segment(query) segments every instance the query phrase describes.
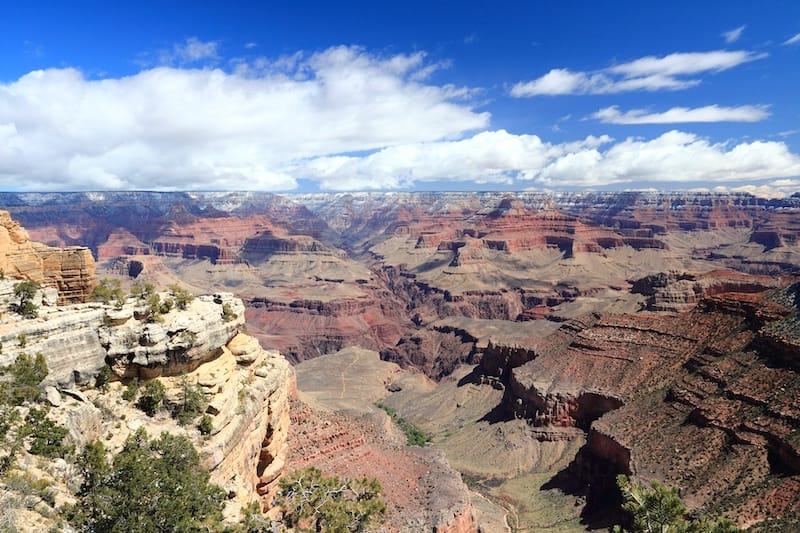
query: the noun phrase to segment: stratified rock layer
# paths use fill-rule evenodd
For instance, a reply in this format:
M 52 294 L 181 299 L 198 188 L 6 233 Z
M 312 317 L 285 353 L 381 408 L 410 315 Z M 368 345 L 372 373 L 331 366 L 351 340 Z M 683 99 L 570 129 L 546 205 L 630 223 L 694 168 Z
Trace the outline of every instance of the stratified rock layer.
M 526 350 L 517 346 L 516 353 L 496 347 L 485 353 L 481 365 L 485 372 L 502 378 L 507 388 L 503 403 L 505 410 L 539 427 L 576 426 L 588 431 L 588 441 L 569 471 L 590 485 L 589 498 L 596 502 L 613 492 L 613 476 L 621 472 L 645 480 L 655 479 L 680 488 L 690 508 L 733 517 L 740 525 L 761 524 L 781 531 L 798 518 L 800 499 L 800 444 L 796 437 L 800 428 L 800 380 L 796 355 L 800 340 L 798 283 L 781 290 L 721 293 L 702 299 L 694 311 L 678 314 L 599 315 L 563 325 L 559 331 Z
M 0 211 L 0 271 L 6 276 L 14 278 L 31 280 L 45 286 L 57 288 L 60 303 L 73 303 L 85 301 L 94 286 L 95 280 L 95 263 L 88 248 L 75 246 L 64 248 L 56 248 L 30 241 L 26 230 L 13 220 L 7 211 Z

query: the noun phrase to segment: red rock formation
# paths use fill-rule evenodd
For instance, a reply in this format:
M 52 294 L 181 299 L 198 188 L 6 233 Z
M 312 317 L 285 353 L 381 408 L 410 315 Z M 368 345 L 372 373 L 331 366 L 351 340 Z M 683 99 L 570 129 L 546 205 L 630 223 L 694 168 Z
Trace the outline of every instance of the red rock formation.
M 8 212 L 0 210 L 0 270 L 5 275 L 16 278 L 32 280 L 44 286 L 57 288 L 59 296 L 59 303 L 75 303 L 85 301 L 95 284 L 95 266 L 94 261 L 88 249 L 83 247 L 55 248 L 30 241 L 27 233 L 18 223 L 12 220 Z
M 359 298 L 328 301 L 292 300 L 285 302 L 276 302 L 261 298 L 253 298 L 247 302 L 247 320 L 253 334 L 265 344 L 280 350 L 291 362 L 297 362 L 337 351 L 343 347 L 357 345 L 365 348 L 376 349 L 395 344 L 403 334 L 404 323 L 383 310 L 381 301 L 365 295 Z
M 800 411 L 800 383 L 796 353 L 800 340 L 797 299 L 799 284 L 777 292 L 717 294 L 702 301 L 694 311 L 678 315 L 649 314 L 603 316 L 578 328 L 571 325 L 527 353 L 531 360 L 514 368 L 507 380 L 506 409 L 534 425 L 552 426 L 577 425 L 589 431 L 587 444 L 574 467 L 596 487 L 613 487 L 613 473 L 630 473 L 641 479 L 656 479 L 681 488 L 688 506 L 731 516 L 743 525 L 775 518 L 773 511 L 796 518 L 800 503 Z M 483 356 L 482 368 L 502 368 L 503 362 L 490 363 L 491 356 L 503 353 L 498 350 Z M 782 503 L 774 507 L 763 504 L 777 497 Z
M 731 292 L 744 293 L 760 293 L 770 288 L 778 287 L 781 282 L 776 277 L 751 275 L 727 269 L 722 269 L 699 274 L 692 274 L 662 273 L 645 277 L 633 283 L 632 292 L 643 294 L 648 297 L 647 308 L 654 311 L 663 311 L 682 312 L 692 310 L 701 299 L 718 294 Z

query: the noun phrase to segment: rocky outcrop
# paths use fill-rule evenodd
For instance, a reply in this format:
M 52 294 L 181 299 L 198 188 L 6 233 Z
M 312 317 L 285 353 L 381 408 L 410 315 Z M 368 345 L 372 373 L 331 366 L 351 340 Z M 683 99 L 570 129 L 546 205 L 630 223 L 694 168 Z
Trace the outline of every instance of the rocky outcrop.
M 294 374 L 288 362 L 277 352 L 264 350 L 257 340 L 241 333 L 244 323 L 244 305 L 229 294 L 196 297 L 183 310 L 173 309 L 149 321 L 141 300 L 132 297 L 119 307 L 97 303 L 56 306 L 41 305 L 38 318 L 26 319 L 6 314 L 0 328 L 3 349 L 0 364 L 10 364 L 20 352 L 42 352 L 50 371 L 45 380 L 52 418 L 69 429 L 68 442 L 79 449 L 92 440 L 101 439 L 111 452 L 120 450 L 126 436 L 142 426 L 153 436 L 165 431 L 186 435 L 194 441 L 213 482 L 222 486 L 228 493 L 226 517 L 237 521 L 241 507 L 257 499 L 267 506 L 271 502 L 286 461 L 289 418 L 289 401 L 295 394 Z M 180 426 L 165 412 L 151 418 L 122 398 L 123 384 L 115 381 L 106 389 L 90 388 L 101 369 L 109 364 L 118 379 L 161 379 L 167 388 L 167 404 L 179 405 L 185 383 L 198 384 L 206 399 L 213 430 L 203 439 L 194 426 Z M 0 298 L 11 281 L 0 281 Z
M 289 428 L 289 401 L 296 394 L 294 374 L 289 364 L 279 353 L 264 350 L 254 338 L 239 333 L 223 348 L 222 355 L 187 375 L 203 387 L 209 400 L 207 412 L 211 414 L 214 428 L 208 440 L 202 443 L 201 450 L 204 465 L 210 470 L 212 481 L 225 488 L 236 507 L 258 499 L 265 508 L 270 505 L 277 489 L 277 480 L 284 471 L 288 451 L 287 440 Z
M 779 497 L 783 503 L 778 511 L 785 517 L 794 517 L 800 502 L 800 491 L 786 484 L 787 477 L 800 482 L 800 444 L 795 437 L 800 429 L 799 389 L 795 353 L 800 340 L 797 302 L 798 284 L 779 290 L 753 287 L 753 292 L 722 292 L 705 298 L 690 312 L 679 314 L 604 315 L 577 327 L 564 327 L 528 351 L 493 348 L 480 367 L 490 370 L 512 365 L 503 402 L 505 411 L 540 427 L 578 426 L 587 431 L 587 442 L 568 471 L 588 483 L 589 509 L 612 488 L 614 474 L 625 473 L 643 480 L 655 479 L 680 488 L 689 507 L 732 517 L 743 525 L 771 519 L 770 498 Z
M 34 281 L 42 285 L 58 289 L 59 303 L 73 303 L 85 301 L 95 284 L 95 264 L 90 252 L 84 247 L 56 248 L 30 241 L 27 232 L 16 222 L 12 219 L 7 211 L 0 211 L 0 272 L 9 277 Z
M 239 333 L 220 347 L 215 358 L 182 375 L 160 379 L 167 389 L 167 405 L 179 405 L 185 383 L 198 385 L 207 402 L 206 415 L 210 417 L 212 430 L 207 436 L 201 436 L 194 425 L 181 426 L 164 410 L 152 418 L 122 398 L 123 384 L 116 381 L 103 389 L 90 388 L 81 390 L 49 388 L 48 400 L 51 404 L 50 417 L 69 429 L 68 442 L 80 449 L 91 441 L 100 440 L 111 453 L 119 452 L 129 434 L 142 427 L 153 437 L 164 431 L 188 437 L 199 451 L 202 465 L 209 470 L 212 482 L 224 488 L 227 493 L 225 518 L 233 522 L 238 521 L 242 507 L 254 501 L 260 501 L 268 508 L 277 487 L 277 480 L 283 472 L 288 451 L 289 400 L 296 394 L 293 369 L 279 353 L 264 350 L 254 338 Z
M 99 340 L 106 353 L 106 360 L 116 374 L 123 379 L 137 378 L 142 379 L 183 374 L 192 371 L 201 364 L 217 357 L 220 349 L 244 326 L 244 305 L 229 293 L 220 293 L 213 295 L 204 295 L 193 299 L 184 310 L 177 310 L 154 316 L 144 300 L 130 300 L 119 309 L 107 309 L 104 318 L 105 324 L 99 328 Z M 168 293 L 163 293 L 162 300 L 170 299 Z M 223 306 L 229 311 L 223 319 Z
M 646 295 L 647 299 L 646 306 L 648 310 L 655 311 L 685 312 L 694 308 L 701 299 L 718 294 L 734 292 L 741 293 L 760 293 L 768 289 L 777 287 L 781 281 L 773 277 L 751 275 L 729 270 L 717 270 L 700 274 L 679 273 L 661 273 L 644 277 L 633 282 L 631 292 Z
M 214 295 L 197 297 L 183 310 L 175 309 L 151 319 L 144 299 L 130 298 L 119 308 L 101 303 L 78 304 L 65 306 L 41 305 L 37 318 L 25 319 L 13 313 L 6 313 L 0 325 L 0 341 L 3 345 L 0 363 L 8 364 L 21 352 L 45 354 L 50 372 L 46 382 L 65 386 L 90 384 L 100 368 L 108 363 L 121 379 L 175 375 L 192 371 L 202 363 L 217 357 L 221 349 L 244 325 L 244 305 L 227 292 Z M 0 302 L 9 301 L 13 292 L 13 281 L 0 281 Z M 223 305 L 231 311 L 223 320 Z M 170 299 L 169 293 L 163 293 L 163 300 Z
M 394 347 L 381 350 L 380 355 L 382 360 L 396 363 L 404 367 L 411 367 L 419 369 L 431 378 L 438 380 L 452 373 L 459 364 L 474 364 L 474 342 L 465 342 L 462 337 L 452 332 L 432 330 L 419 330 L 404 336 Z

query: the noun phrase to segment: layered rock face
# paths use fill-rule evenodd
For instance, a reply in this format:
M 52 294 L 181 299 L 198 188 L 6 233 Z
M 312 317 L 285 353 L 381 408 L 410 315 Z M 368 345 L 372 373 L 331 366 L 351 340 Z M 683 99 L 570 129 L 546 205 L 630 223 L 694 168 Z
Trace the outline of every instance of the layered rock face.
M 798 342 L 794 322 L 796 299 L 784 290 L 800 267 L 800 198 L 765 200 L 746 195 L 627 193 L 546 194 L 461 193 L 296 195 L 284 197 L 246 193 L 107 193 L 64 195 L 0 195 L 0 200 L 38 236 L 53 245 L 85 244 L 119 273 L 177 278 L 212 293 L 233 292 L 244 300 L 251 333 L 264 344 L 281 349 L 295 362 L 355 345 L 379 350 L 386 359 L 417 368 L 439 380 L 461 363 L 479 363 L 478 380 L 505 397 L 495 413 L 526 420 L 530 438 L 550 442 L 585 434 L 586 445 L 565 474 L 592 485 L 591 501 L 613 486 L 613 474 L 623 472 L 680 486 L 691 508 L 728 513 L 744 525 L 774 515 L 793 517 L 798 505 L 795 399 Z M 197 347 L 216 327 L 207 320 L 198 300 L 195 330 L 170 320 L 158 325 L 142 322 L 133 303 L 118 315 L 108 314 L 107 336 L 59 336 L 64 327 L 80 332 L 82 319 L 50 313 L 53 328 L 41 321 L 28 331 L 27 338 L 75 360 L 53 371 L 65 383 L 90 381 L 93 365 L 113 351 L 116 371 L 123 376 L 169 376 L 180 371 L 199 372 L 209 365 L 246 370 L 220 346 L 213 354 Z M 266 480 L 277 455 L 267 444 L 258 449 Z M 89 304 L 79 310 L 89 321 L 106 320 L 106 312 Z M 4 355 L 20 349 L 15 334 L 3 335 Z
M 286 461 L 290 398 L 295 395 L 294 374 L 288 362 L 277 352 L 264 351 L 255 338 L 243 335 L 245 309 L 241 300 L 226 292 L 191 299 L 181 308 L 174 306 L 154 309 L 147 297 L 129 297 L 112 305 L 98 302 L 58 305 L 59 301 L 84 300 L 94 283 L 94 262 L 87 248 L 57 249 L 29 241 L 27 233 L 4 212 L 0 212 L 0 263 L 5 277 L 0 282 L 0 305 L 5 309 L 15 302 L 14 286 L 21 278 L 34 280 L 46 287 L 34 294 L 37 316 L 29 319 L 9 310 L 0 315 L 0 365 L 12 364 L 20 353 L 43 353 L 49 372 L 43 384 L 48 387 L 47 397 L 53 407 L 50 415 L 70 430 L 68 440 L 79 449 L 93 440 L 102 439 L 110 451 L 119 451 L 128 433 L 144 426 L 152 435 L 165 431 L 184 434 L 195 441 L 213 481 L 228 490 L 227 517 L 237 520 L 241 506 L 258 499 L 270 503 Z M 208 438 L 200 439 L 196 429 L 182 427 L 166 415 L 150 418 L 121 398 L 121 384 L 114 383 L 111 391 L 88 388 L 107 364 L 119 380 L 163 378 L 168 390 L 168 402 L 179 403 L 184 383 L 197 383 L 207 400 L 213 428 Z M 159 293 L 159 302 L 171 301 L 171 293 Z
M 226 517 L 237 521 L 240 507 L 252 501 L 271 502 L 286 461 L 289 418 L 289 400 L 295 395 L 294 374 L 290 365 L 278 352 L 263 350 L 255 338 L 243 334 L 244 305 L 228 293 L 196 297 L 183 309 L 175 309 L 153 318 L 141 299 L 132 297 L 119 306 L 94 303 L 60 306 L 42 305 L 36 318 L 26 319 L 7 313 L 0 324 L 0 339 L 3 347 L 0 364 L 11 364 L 19 353 L 43 353 L 50 371 L 43 384 L 49 385 L 48 398 L 54 406 L 50 415 L 70 429 L 70 442 L 80 448 L 92 440 L 101 439 L 110 451 L 118 451 L 129 433 L 143 426 L 152 435 L 165 431 L 186 435 L 194 441 L 213 482 L 223 486 L 229 494 Z M 165 413 L 151 418 L 122 398 L 122 383 L 113 383 L 109 391 L 88 388 L 105 365 L 109 365 L 117 378 L 145 380 L 159 378 L 167 385 L 167 403 L 179 404 L 184 383 L 198 384 L 208 403 L 206 414 L 210 415 L 213 429 L 208 437 L 202 439 L 194 426 L 181 427 Z M 0 299 L 11 294 L 12 279 L 0 282 Z M 168 293 L 162 293 L 162 300 L 169 298 Z
M 58 289 L 59 303 L 73 303 L 85 301 L 95 284 L 95 264 L 90 252 L 86 247 L 56 248 L 30 241 L 27 232 L 16 222 L 12 219 L 7 211 L 0 211 L 0 270 L 6 276 L 34 281 L 42 285 Z
M 647 296 L 647 309 L 654 311 L 684 312 L 693 309 L 703 297 L 723 293 L 733 292 L 742 293 L 759 293 L 771 288 L 779 287 L 780 280 L 772 277 L 748 275 L 729 270 L 717 270 L 696 275 L 692 274 L 662 273 L 645 277 L 633 282 L 631 291 Z
M 353 345 L 382 350 L 391 348 L 408 332 L 445 317 L 510 320 L 571 319 L 593 310 L 633 312 L 642 299 L 627 292 L 634 280 L 664 272 L 686 273 L 696 280 L 676 279 L 645 304 L 652 310 L 686 311 L 717 284 L 697 277 L 722 267 L 771 275 L 795 271 L 800 260 L 796 236 L 800 199 L 764 200 L 747 195 L 627 193 L 546 194 L 542 193 L 429 193 L 282 195 L 255 193 L 86 193 L 23 195 L 5 193 L 0 198 L 38 238 L 60 245 L 80 243 L 90 246 L 100 260 L 123 259 L 129 266 L 128 273 L 169 283 L 173 276 L 204 292 L 233 291 L 246 302 L 252 332 L 298 361 Z M 69 224 L 53 214 L 69 215 Z
M 613 476 L 621 472 L 645 480 L 655 479 L 680 488 L 690 508 L 732 517 L 741 525 L 764 523 L 780 515 L 782 521 L 796 517 L 800 502 L 800 449 L 795 437 L 799 428 L 796 356 L 792 356 L 798 341 L 797 283 L 785 289 L 721 293 L 702 299 L 695 310 L 681 314 L 598 315 L 587 320 L 570 322 L 526 352 L 517 346 L 514 353 L 496 348 L 484 354 L 482 369 L 502 375 L 501 369 L 511 367 L 502 379 L 506 389 L 503 405 L 507 412 L 545 430 L 574 426 L 587 430 L 588 440 L 568 472 L 590 486 L 588 511 L 613 488 Z
M 226 344 L 220 357 L 189 374 L 188 379 L 195 378 L 207 393 L 209 404 L 207 411 L 213 415 L 214 427 L 209 439 L 203 443 L 200 449 L 204 457 L 204 465 L 210 470 L 212 481 L 225 488 L 237 507 L 259 498 L 264 508 L 270 505 L 277 489 L 277 479 L 284 472 L 288 450 L 287 442 L 290 420 L 290 399 L 296 395 L 293 371 L 286 360 L 277 352 L 263 350 L 256 339 L 239 333 Z

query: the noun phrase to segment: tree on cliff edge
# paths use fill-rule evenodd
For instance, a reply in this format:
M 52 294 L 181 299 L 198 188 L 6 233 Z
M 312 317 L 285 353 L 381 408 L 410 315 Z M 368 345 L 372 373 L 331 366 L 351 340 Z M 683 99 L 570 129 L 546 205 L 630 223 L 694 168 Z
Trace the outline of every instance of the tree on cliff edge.
M 38 314 L 38 308 L 33 302 L 36 293 L 40 288 L 39 284 L 33 281 L 28 280 L 14 284 L 14 295 L 19 301 L 15 307 L 15 311 L 26 318 L 35 318 Z
M 381 486 L 377 480 L 364 478 L 356 480 L 341 479 L 323 476 L 319 469 L 311 467 L 293 473 L 280 481 L 280 491 L 275 503 L 283 508 L 286 525 L 299 531 L 308 531 L 304 526 L 312 526 L 311 531 L 322 532 L 359 532 L 366 531 L 368 527 L 382 523 L 387 508 L 380 497 Z
M 616 480 L 625 500 L 622 508 L 631 514 L 632 520 L 632 526 L 629 531 L 619 526 L 614 526 L 613 533 L 737 533 L 741 531 L 730 521 L 725 519 L 714 521 L 704 517 L 692 520 L 686 520 L 687 510 L 680 498 L 677 489 L 665 486 L 654 480 L 649 488 L 633 483 L 625 475 L 619 475 Z
M 122 450 L 109 465 L 102 443 L 96 442 L 86 447 L 78 463 L 82 469 L 83 483 L 78 493 L 79 502 L 62 508 L 66 519 L 80 531 L 99 532 L 215 531 L 221 529 L 222 506 L 226 495 L 222 489 L 209 483 L 209 473 L 199 465 L 199 456 L 190 441 L 184 437 L 164 433 L 157 439 L 150 440 L 146 432 L 140 429 L 128 437 Z

